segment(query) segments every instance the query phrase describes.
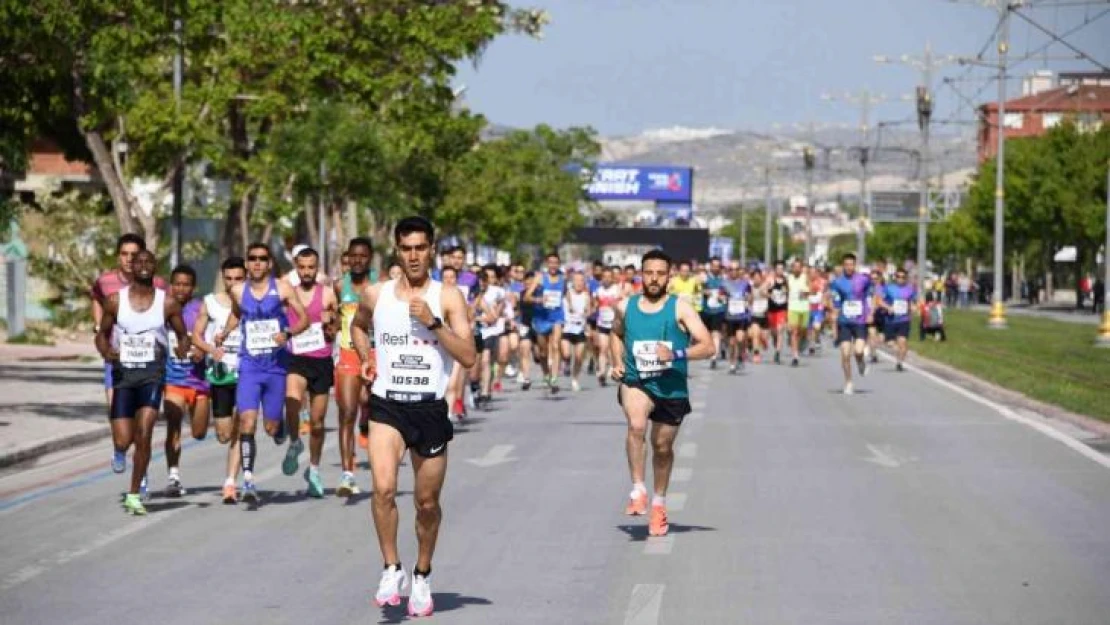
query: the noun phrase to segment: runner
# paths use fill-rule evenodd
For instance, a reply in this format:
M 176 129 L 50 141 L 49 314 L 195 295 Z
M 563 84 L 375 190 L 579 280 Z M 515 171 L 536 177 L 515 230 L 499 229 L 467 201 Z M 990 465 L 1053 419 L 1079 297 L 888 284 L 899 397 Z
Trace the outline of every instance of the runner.
M 752 299 L 751 318 L 751 324 L 749 328 L 749 339 L 752 347 L 754 363 L 758 364 L 762 361 L 761 351 L 767 345 L 763 330 L 769 328 L 768 319 L 769 302 L 767 296 L 767 283 L 762 272 L 757 267 L 751 274 Z
M 711 337 L 692 305 L 668 294 L 667 285 L 671 259 L 659 249 L 644 254 L 641 264 L 644 283 L 643 294 L 634 296 L 621 305 L 615 320 L 610 344 L 611 356 L 614 362 L 613 377 L 620 382 L 618 399 L 628 422 L 626 449 L 633 487 L 625 514 L 642 515 L 649 511 L 645 475 L 647 422 L 653 421 L 651 432 L 653 476 L 654 480 L 649 519 L 649 534 L 656 537 L 667 534 L 669 526 L 665 499 L 674 458 L 673 445 L 683 420 L 691 410 L 687 383 L 688 361 L 711 358 L 714 348 Z
M 854 392 L 851 373 L 851 356 L 854 351 L 861 378 L 866 375 L 865 349 L 867 336 L 867 324 L 871 317 L 872 284 L 868 275 L 856 272 L 856 257 L 849 253 L 843 256 L 842 261 L 843 274 L 830 284 L 830 295 L 836 315 L 837 330 L 836 341 L 841 353 L 841 361 L 845 382 L 843 393 L 850 396 Z
M 810 325 L 808 332 L 809 354 L 814 356 L 816 351 L 821 348 L 822 334 L 827 323 L 826 314 L 826 290 L 828 281 L 824 271 L 816 267 L 811 267 L 809 272 L 810 276 Z
M 703 322 L 709 330 L 713 339 L 716 350 L 715 355 L 711 362 L 711 368 L 716 368 L 717 355 L 721 353 L 723 332 L 727 330 L 725 318 L 727 303 L 727 295 L 721 285 L 726 278 L 720 257 L 712 257 L 704 279 L 703 288 L 704 301 L 702 311 Z
M 337 337 L 338 353 L 335 363 L 335 390 L 338 413 L 338 447 L 343 475 L 351 474 L 350 482 L 342 484 L 347 494 L 352 494 L 356 486 L 354 482 L 355 460 L 355 424 L 358 420 L 358 445 L 366 449 L 369 426 L 369 393 L 361 378 L 358 356 L 351 339 L 351 327 L 361 294 L 371 283 L 370 266 L 373 254 L 371 240 L 357 236 L 349 241 L 347 251 L 349 269 L 335 285 L 335 292 L 338 302 L 340 318 L 340 331 Z
M 247 249 L 248 281 L 231 287 L 232 312 L 223 331 L 215 335 L 216 346 L 224 345 L 231 331 L 237 328 L 241 318 L 243 327 L 239 356 L 239 377 L 236 393 L 240 438 L 240 451 L 243 474 L 242 497 L 244 501 L 257 502 L 258 496 L 253 477 L 256 452 L 255 434 L 260 406 L 266 433 L 273 437 L 275 444 L 282 445 L 285 441 L 283 406 L 289 357 L 286 345 L 290 338 L 303 332 L 308 326 L 308 318 L 291 285 L 272 276 L 272 256 L 267 245 L 253 242 Z M 289 325 L 284 310 L 291 307 L 298 315 L 297 323 Z
M 517 355 L 520 366 L 519 378 L 522 391 L 529 391 L 532 385 L 531 372 L 532 364 L 539 361 L 537 354 L 538 349 L 535 332 L 532 327 L 534 320 L 534 314 L 536 307 L 528 302 L 527 298 L 539 280 L 537 272 L 529 271 L 524 274 L 519 300 L 519 309 L 520 321 L 518 325 L 519 343 Z
M 587 353 L 587 338 L 586 331 L 587 319 L 592 315 L 594 310 L 585 276 L 580 272 L 574 272 L 571 278 L 571 285 L 564 298 L 563 307 L 565 325 L 562 341 L 562 356 L 565 361 L 572 364 L 571 379 L 571 388 L 575 393 L 581 390 L 579 379 Z
M 789 295 L 788 314 L 788 323 L 792 356 L 791 367 L 799 367 L 800 343 L 809 326 L 810 299 L 810 278 L 804 273 L 804 268 L 800 259 L 795 259 L 792 263 L 790 273 L 787 277 L 787 282 Z
M 540 364 L 551 393 L 555 394 L 559 391 L 558 378 L 561 368 L 561 345 L 564 321 L 563 298 L 566 291 L 566 281 L 560 269 L 561 262 L 557 253 L 549 253 L 546 258 L 547 270 L 533 286 L 526 297 L 526 301 L 533 306 L 533 329 L 536 334 L 540 357 Z
M 464 370 L 477 361 L 465 303 L 460 293 L 430 279 L 429 268 L 434 242 L 434 226 L 420 216 L 402 219 L 394 229 L 395 245 L 403 261 L 403 279 L 371 287 L 363 295 L 353 328 L 354 341 L 360 357 L 364 378 L 372 380 L 375 409 L 371 416 L 370 459 L 373 483 L 372 514 L 385 566 L 375 598 L 377 606 L 399 605 L 407 580 L 397 549 L 398 514 L 396 500 L 398 469 L 405 450 L 409 449 L 414 475 L 418 551 L 407 612 L 413 616 L 430 616 L 434 609 L 429 579 L 442 513 L 439 500 L 447 469 L 447 447 L 454 434 L 444 396 L 453 363 L 457 361 Z M 371 360 L 369 334 L 371 323 L 377 339 L 377 356 Z
M 781 352 L 783 351 L 787 326 L 787 311 L 789 299 L 789 289 L 785 275 L 785 266 L 781 260 L 775 263 L 773 276 L 768 280 L 767 290 L 769 298 L 767 317 L 767 327 L 775 349 L 774 364 L 781 364 Z
M 873 309 L 873 317 L 868 323 L 868 336 L 866 352 L 871 363 L 878 363 L 878 349 L 882 345 L 887 317 L 885 308 L 876 305 Z M 883 299 L 886 285 L 884 272 L 885 262 L 871 272 L 871 278 L 872 290 L 875 295 L 876 304 Z
M 208 433 L 210 409 L 210 387 L 204 372 L 204 351 L 194 343 L 188 351 L 186 359 L 178 359 L 174 354 L 177 350 L 176 334 L 168 333 L 168 358 L 166 364 L 163 410 L 166 422 L 166 437 L 164 447 L 168 471 L 166 496 L 179 497 L 185 494 L 180 474 L 181 434 L 183 417 L 188 413 L 193 439 L 203 440 Z M 193 298 L 197 278 L 194 268 L 182 264 L 172 270 L 170 280 L 170 294 L 182 309 L 182 318 L 187 330 L 191 331 L 195 324 L 203 302 Z
M 499 385 L 503 364 L 495 374 L 494 368 L 500 358 L 502 338 L 505 328 L 504 310 L 507 302 L 507 294 L 498 284 L 496 265 L 485 266 L 480 276 L 479 291 L 476 301 L 476 313 L 478 333 L 476 347 L 480 354 L 478 365 L 480 376 L 480 389 L 476 402 L 477 406 L 489 411 L 492 400 L 492 390 L 495 383 Z
M 222 444 L 229 445 L 226 466 L 226 477 L 221 495 L 225 504 L 235 504 L 238 499 L 236 482 L 240 467 L 239 434 L 235 406 L 238 377 L 238 358 L 242 337 L 238 328 L 228 335 L 222 346 L 215 346 L 215 336 L 226 328 L 232 309 L 232 301 L 228 291 L 236 285 L 244 283 L 246 279 L 245 261 L 240 257 L 230 257 L 221 264 L 221 276 L 224 290 L 207 295 L 204 299 L 192 329 L 192 342 L 207 354 L 205 376 L 210 385 L 211 404 L 217 439 Z
M 133 274 L 133 260 L 138 253 L 146 249 L 145 239 L 135 233 L 126 233 L 119 237 L 116 244 L 117 268 L 102 274 L 95 280 L 90 291 L 91 307 L 95 333 L 99 333 L 103 311 L 103 303 L 110 296 L 117 293 L 131 282 Z M 111 409 L 113 400 L 112 363 L 104 361 L 104 386 L 109 419 L 112 420 Z M 111 465 L 114 472 L 121 473 L 126 470 L 126 456 L 117 449 L 113 455 Z M 165 289 L 166 285 L 160 277 L 154 277 L 154 288 Z
M 606 386 L 611 373 L 612 365 L 609 358 L 609 342 L 617 307 L 623 298 L 621 286 L 615 282 L 615 277 L 619 275 L 619 268 L 613 267 L 603 270 L 598 288 L 594 293 L 594 306 L 597 311 L 598 326 L 597 347 L 599 358 L 597 377 L 600 386 Z
M 117 454 L 125 454 L 130 445 L 134 445 L 133 471 L 128 492 L 123 501 L 123 509 L 131 515 L 143 515 L 147 513 L 139 494 L 150 461 L 152 432 L 162 398 L 167 350 L 167 324 L 171 327 L 177 340 L 176 357 L 185 360 L 192 346 L 181 314 L 181 306 L 176 300 L 154 286 L 155 258 L 152 252 L 140 249 L 132 258 L 131 283 L 102 301 L 100 323 L 95 339 L 97 350 L 111 365 L 112 396 L 111 421 L 113 444 Z
M 745 348 L 748 333 L 751 326 L 751 305 L 753 292 L 751 283 L 744 274 L 744 270 L 737 261 L 733 261 L 730 265 L 727 278 L 720 283 L 726 297 L 726 309 L 724 318 L 729 339 L 729 373 L 735 375 L 743 365 Z
M 323 497 L 324 489 L 319 473 L 319 467 L 325 435 L 324 422 L 334 381 L 333 345 L 337 328 L 337 297 L 333 288 L 329 288 L 316 280 L 320 256 L 313 248 L 306 248 L 299 251 L 294 260 L 299 283 L 294 289 L 295 296 L 308 316 L 308 329 L 289 341 L 290 356 L 286 381 L 285 414 L 290 441 L 282 467 L 284 475 L 294 475 L 298 468 L 300 454 L 304 448 L 298 428 L 305 393 L 309 395 L 310 451 L 309 467 L 304 472 L 308 495 L 317 498 Z M 336 491 L 337 496 L 347 496 L 358 491 L 353 473 L 345 470 Z M 293 325 L 297 325 L 300 315 L 292 307 L 286 312 Z M 348 426 L 348 442 L 351 436 Z
M 900 372 L 904 371 L 904 363 L 908 350 L 908 337 L 910 332 L 912 311 L 917 301 L 918 297 L 915 286 L 907 283 L 907 275 L 904 269 L 899 268 L 895 270 L 893 283 L 886 285 L 883 291 L 883 297 L 880 304 L 887 312 L 885 328 L 885 338 L 888 343 L 895 342 L 897 354 L 896 370 Z

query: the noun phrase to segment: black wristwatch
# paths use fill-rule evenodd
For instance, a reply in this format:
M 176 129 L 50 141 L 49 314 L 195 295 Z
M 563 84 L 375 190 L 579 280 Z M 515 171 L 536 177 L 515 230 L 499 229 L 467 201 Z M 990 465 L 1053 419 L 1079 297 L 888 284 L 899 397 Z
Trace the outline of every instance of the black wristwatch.
M 441 318 L 435 317 L 431 325 L 426 326 L 429 331 L 434 331 L 444 326 L 443 322 Z

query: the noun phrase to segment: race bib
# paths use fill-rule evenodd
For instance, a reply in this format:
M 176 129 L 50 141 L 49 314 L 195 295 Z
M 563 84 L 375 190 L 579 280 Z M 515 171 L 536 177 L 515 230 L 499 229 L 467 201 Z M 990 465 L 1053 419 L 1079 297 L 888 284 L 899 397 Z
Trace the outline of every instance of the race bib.
M 565 332 L 572 334 L 581 334 L 585 325 L 585 319 L 583 315 L 571 313 L 567 316 L 565 324 Z
M 777 305 L 785 304 L 787 301 L 787 296 L 786 292 L 782 291 L 771 291 L 771 300 Z
M 892 305 L 892 310 L 895 315 L 906 315 L 909 310 L 909 304 L 907 300 L 895 300 Z
M 863 302 L 859 300 L 850 300 L 844 302 L 842 306 L 842 312 L 845 317 L 850 318 L 860 318 L 863 314 Z
M 439 380 L 438 373 L 434 371 L 430 360 L 425 354 L 410 352 L 402 352 L 394 355 L 386 373 L 388 382 L 389 392 L 395 392 L 409 397 L 409 401 L 419 401 L 429 398 L 435 398 Z
M 543 290 L 543 297 L 542 299 L 543 307 L 547 309 L 556 309 L 560 307 L 562 303 L 562 291 L 558 290 L 549 290 Z
M 119 351 L 121 364 L 132 366 L 141 366 L 154 362 L 156 358 L 155 346 L 156 338 L 152 335 L 125 335 L 119 336 Z
M 276 349 L 278 346 L 273 337 L 281 331 L 280 324 L 277 319 L 267 319 L 263 320 L 253 320 L 245 322 L 246 338 L 246 349 L 248 353 L 255 354 L 264 353 Z
M 599 309 L 598 316 L 598 324 L 609 328 L 615 319 L 615 309 L 607 306 Z
M 323 330 L 322 323 L 318 322 L 310 325 L 308 329 L 298 335 L 294 336 L 290 339 L 290 344 L 292 353 L 300 355 L 323 349 L 327 347 L 326 341 Z
M 712 308 L 716 308 L 720 306 L 720 297 L 716 291 L 712 291 L 707 294 L 706 299 L 706 306 Z
M 763 316 L 767 312 L 768 308 L 768 302 L 766 299 L 754 300 L 752 307 L 752 311 L 755 316 Z
M 809 296 L 809 303 L 812 305 L 818 305 L 822 304 L 823 299 L 821 294 L 814 294 Z
M 660 375 L 671 368 L 671 365 L 659 359 L 655 349 L 659 343 L 671 349 L 672 343 L 669 341 L 634 341 L 632 347 L 633 353 L 640 378 L 645 378 L 656 377 Z
M 728 302 L 728 314 L 734 316 L 743 315 L 747 310 L 747 301 L 744 299 L 730 298 Z

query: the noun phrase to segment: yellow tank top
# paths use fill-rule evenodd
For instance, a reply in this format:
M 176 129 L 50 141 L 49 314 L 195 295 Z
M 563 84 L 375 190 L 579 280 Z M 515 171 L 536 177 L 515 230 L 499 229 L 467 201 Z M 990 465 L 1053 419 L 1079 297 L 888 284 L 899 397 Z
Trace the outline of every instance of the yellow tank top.
M 701 291 L 701 284 L 695 276 L 684 279 L 676 276 L 670 280 L 668 291 L 682 300 L 695 307 L 696 310 L 701 310 L 702 304 L 700 295 Z

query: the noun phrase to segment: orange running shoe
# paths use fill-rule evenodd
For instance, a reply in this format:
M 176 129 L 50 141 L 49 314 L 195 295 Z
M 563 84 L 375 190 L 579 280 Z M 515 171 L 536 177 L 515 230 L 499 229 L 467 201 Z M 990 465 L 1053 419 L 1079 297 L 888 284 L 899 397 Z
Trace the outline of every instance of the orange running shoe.
M 669 526 L 666 507 L 662 505 L 652 505 L 649 521 L 649 536 L 665 536 L 668 532 Z
M 357 442 L 358 446 L 364 449 L 368 449 L 368 434 L 361 431 L 359 431 L 358 436 Z
M 647 513 L 648 503 L 648 497 L 647 493 L 641 491 L 630 497 L 629 502 L 625 510 L 625 514 L 632 516 L 643 515 Z
M 237 486 L 232 483 L 225 483 L 222 492 L 223 503 L 228 504 L 235 504 L 238 500 Z

